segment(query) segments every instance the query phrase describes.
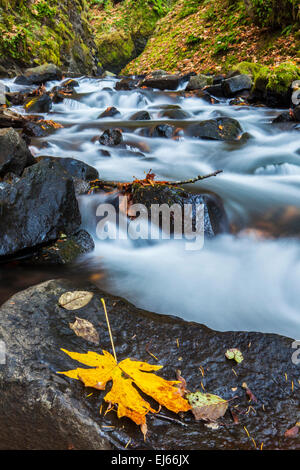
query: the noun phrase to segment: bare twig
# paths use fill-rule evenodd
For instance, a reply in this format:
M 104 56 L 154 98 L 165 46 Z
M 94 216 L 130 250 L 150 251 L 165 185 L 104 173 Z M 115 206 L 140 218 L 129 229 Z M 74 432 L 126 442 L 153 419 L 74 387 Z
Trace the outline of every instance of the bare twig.
M 214 172 L 203 176 L 199 175 L 195 178 L 183 181 L 179 181 L 167 183 L 169 184 L 167 185 L 174 186 L 186 184 L 192 184 L 200 180 L 201 180 L 218 175 L 218 174 L 223 172 L 223 170 L 218 170 Z

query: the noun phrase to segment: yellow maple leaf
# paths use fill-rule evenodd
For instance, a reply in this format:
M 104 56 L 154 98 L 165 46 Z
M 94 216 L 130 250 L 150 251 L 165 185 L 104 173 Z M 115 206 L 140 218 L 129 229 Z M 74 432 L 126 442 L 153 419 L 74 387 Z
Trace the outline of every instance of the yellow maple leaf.
M 168 381 L 152 373 L 162 368 L 162 366 L 152 365 L 145 362 L 135 361 L 128 358 L 118 363 L 112 355 L 103 349 L 103 355 L 90 351 L 84 354 L 69 351 L 62 349 L 67 355 L 81 363 L 93 367 L 88 369 L 80 368 L 59 373 L 71 378 L 81 380 L 86 387 L 92 387 L 100 390 L 104 390 L 108 381 L 113 380 L 113 385 L 111 389 L 104 398 L 105 401 L 118 406 L 117 414 L 119 418 L 126 416 L 140 426 L 145 435 L 147 431 L 146 424 L 146 416 L 148 412 L 157 413 L 146 400 L 142 398 L 133 384 L 135 384 L 141 391 L 155 399 L 159 404 L 164 406 L 175 413 L 182 411 L 189 411 L 191 407 L 187 400 L 182 397 L 179 388 L 175 386 L 181 381 Z

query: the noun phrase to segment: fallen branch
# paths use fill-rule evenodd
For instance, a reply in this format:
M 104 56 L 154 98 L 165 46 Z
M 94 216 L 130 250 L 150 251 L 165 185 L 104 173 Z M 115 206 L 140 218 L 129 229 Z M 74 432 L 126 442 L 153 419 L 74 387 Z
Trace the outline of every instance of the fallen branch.
M 136 178 L 131 182 L 126 182 L 122 183 L 118 182 L 112 182 L 108 181 L 98 180 L 91 181 L 91 185 L 92 187 L 90 193 L 94 189 L 96 189 L 98 185 L 101 187 L 115 187 L 122 191 L 128 191 L 133 184 L 139 184 L 143 186 L 153 186 L 157 185 L 172 186 L 178 186 L 186 184 L 192 184 L 198 181 L 212 177 L 217 175 L 223 172 L 223 170 L 216 170 L 215 172 L 205 175 L 199 175 L 196 177 L 188 180 L 171 182 L 172 181 L 154 181 L 155 174 L 150 172 L 153 170 L 150 170 L 144 179 L 140 180 Z
M 217 170 L 214 172 L 203 176 L 199 175 L 195 178 L 183 181 L 169 182 L 168 185 L 173 186 L 188 184 L 192 184 L 200 180 L 202 180 L 211 177 L 216 176 L 224 171 L 222 170 Z

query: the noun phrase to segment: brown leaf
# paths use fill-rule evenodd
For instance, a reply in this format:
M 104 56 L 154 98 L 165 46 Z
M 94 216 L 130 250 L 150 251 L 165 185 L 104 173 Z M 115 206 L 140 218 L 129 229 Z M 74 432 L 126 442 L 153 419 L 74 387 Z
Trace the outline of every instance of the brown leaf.
M 85 339 L 90 342 L 95 343 L 93 344 L 99 345 L 99 335 L 95 328 L 93 324 L 87 320 L 82 318 L 76 317 L 76 321 L 72 324 L 72 323 L 69 324 L 70 328 L 74 331 L 76 335 Z
M 196 420 L 201 420 L 213 422 L 217 420 L 218 418 L 223 417 L 228 407 L 228 402 L 220 397 L 219 396 L 207 393 L 203 393 L 198 391 L 198 392 L 187 394 L 186 397 L 192 407 L 192 411 L 194 415 Z
M 61 296 L 58 301 L 60 306 L 68 310 L 76 310 L 81 308 L 87 305 L 90 301 L 94 295 L 93 293 L 85 291 L 75 291 L 71 292 L 66 292 L 62 295 Z
M 184 397 L 188 391 L 186 388 L 186 380 L 181 376 L 181 372 L 178 368 L 178 370 L 176 370 L 176 379 L 180 382 L 177 386 L 179 390 L 180 394 L 180 395 Z
M 291 428 L 286 431 L 285 432 L 284 436 L 289 438 L 293 438 L 297 436 L 299 432 L 299 426 L 297 425 Z

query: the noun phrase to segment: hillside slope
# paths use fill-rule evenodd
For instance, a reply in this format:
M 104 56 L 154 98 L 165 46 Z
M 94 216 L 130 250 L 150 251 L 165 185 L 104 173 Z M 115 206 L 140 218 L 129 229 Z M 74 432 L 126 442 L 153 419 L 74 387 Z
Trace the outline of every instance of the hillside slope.
M 271 28 L 267 21 L 259 21 L 263 24 L 256 25 L 253 16 L 246 9 L 244 1 L 232 0 L 179 0 L 167 16 L 159 21 L 154 32 L 143 53 L 123 70 L 124 73 L 143 73 L 155 69 L 163 69 L 167 71 L 176 71 L 187 72 L 191 71 L 216 72 L 230 68 L 235 64 L 245 61 L 258 62 L 269 65 L 277 65 L 282 62 L 289 61 L 299 65 L 299 21 L 286 17 L 281 27 Z M 296 13 L 294 18 L 299 18 Z
M 88 5 L 85 0 L 0 0 L 0 73 L 5 74 L 9 71 L 13 74 L 21 67 L 27 67 L 48 62 L 61 66 L 65 69 L 79 73 L 91 73 L 95 69 L 95 46 L 88 19 Z

